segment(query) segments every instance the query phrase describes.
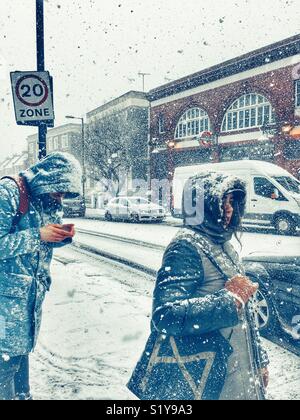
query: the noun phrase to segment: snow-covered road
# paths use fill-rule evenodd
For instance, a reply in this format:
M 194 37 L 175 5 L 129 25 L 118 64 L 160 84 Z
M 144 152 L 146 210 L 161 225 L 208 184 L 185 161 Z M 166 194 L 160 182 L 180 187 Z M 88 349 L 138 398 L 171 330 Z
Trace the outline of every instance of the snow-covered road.
M 153 280 L 139 273 L 109 262 L 85 256 L 69 248 L 59 251 L 58 256 L 63 263 L 56 261 L 53 267 L 54 282 L 52 292 L 48 295 L 45 306 L 43 326 L 38 347 L 32 358 L 32 389 L 35 399 L 136 399 L 125 387 L 132 370 L 142 350 L 149 332 L 149 320 L 151 309 L 151 295 L 153 287 Z M 271 381 L 268 396 L 273 399 L 300 399 L 300 358 L 266 341 L 271 361 Z
M 105 233 L 133 239 L 139 239 L 146 242 L 166 246 L 181 227 L 169 226 L 164 224 L 144 223 L 109 222 L 98 220 L 76 219 L 66 219 L 76 225 L 78 228 L 90 230 L 97 232 Z M 245 255 L 255 251 L 270 251 L 279 252 L 283 254 L 290 253 L 300 255 L 300 236 L 282 236 L 269 233 L 270 234 L 255 232 L 242 232 L 241 241 L 243 245 L 241 255 Z M 236 249 L 240 250 L 238 244 Z
M 84 229 L 97 233 L 102 233 L 141 241 L 156 245 L 166 247 L 179 229 L 180 227 L 146 223 L 142 224 L 115 222 L 109 222 L 97 220 L 73 219 L 70 221 L 75 224 L 78 229 Z M 92 236 L 79 232 L 76 236 L 76 241 L 92 247 L 100 249 L 112 254 L 116 254 L 135 263 L 143 265 L 155 270 L 159 269 L 163 253 L 162 249 L 154 250 L 132 244 L 118 242 L 105 238 Z M 253 252 L 272 253 L 283 255 L 300 255 L 300 237 L 283 236 L 268 234 L 243 232 L 241 237 L 242 249 L 236 240 L 233 240 L 233 244 L 241 257 L 249 254 Z

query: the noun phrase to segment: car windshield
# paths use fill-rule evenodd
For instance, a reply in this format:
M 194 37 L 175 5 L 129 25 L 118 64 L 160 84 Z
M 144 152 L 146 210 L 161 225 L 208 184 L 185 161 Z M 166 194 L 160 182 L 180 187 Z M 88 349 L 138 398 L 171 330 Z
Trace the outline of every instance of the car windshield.
M 149 204 L 149 203 L 146 199 L 140 198 L 133 198 L 135 199 L 130 199 L 130 203 L 134 205 L 142 205 Z
M 275 180 L 288 191 L 295 193 L 300 193 L 300 182 L 290 177 L 286 176 L 282 176 L 280 177 L 274 177 Z

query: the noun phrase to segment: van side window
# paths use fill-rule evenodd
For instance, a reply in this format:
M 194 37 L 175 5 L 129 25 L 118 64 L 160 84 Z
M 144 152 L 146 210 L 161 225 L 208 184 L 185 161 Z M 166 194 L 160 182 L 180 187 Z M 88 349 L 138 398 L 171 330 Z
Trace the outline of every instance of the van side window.
M 119 205 L 122 206 L 127 206 L 128 204 L 127 200 L 125 199 L 120 199 L 119 201 Z
M 286 199 L 282 194 L 281 192 L 277 190 L 275 186 L 267 179 L 263 177 L 255 177 L 254 180 L 254 188 L 255 194 L 263 197 L 272 199 L 275 191 L 278 195 L 276 196 L 276 200 L 282 201 L 286 201 Z

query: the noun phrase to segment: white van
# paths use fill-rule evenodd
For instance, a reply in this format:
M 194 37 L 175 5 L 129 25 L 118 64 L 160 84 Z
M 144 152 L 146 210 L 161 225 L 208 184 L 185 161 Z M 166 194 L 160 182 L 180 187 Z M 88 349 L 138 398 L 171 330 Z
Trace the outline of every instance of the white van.
M 173 207 L 172 212 L 175 217 L 181 217 L 182 213 L 182 195 L 185 182 L 192 176 L 207 172 L 220 172 L 238 176 L 247 182 L 247 196 L 246 213 L 242 223 L 245 225 L 257 225 L 273 227 L 280 233 L 285 234 L 289 234 L 294 233 L 297 227 L 300 227 L 300 182 L 288 172 L 282 168 L 274 164 L 262 161 L 247 160 L 179 167 L 175 169 L 173 184 Z

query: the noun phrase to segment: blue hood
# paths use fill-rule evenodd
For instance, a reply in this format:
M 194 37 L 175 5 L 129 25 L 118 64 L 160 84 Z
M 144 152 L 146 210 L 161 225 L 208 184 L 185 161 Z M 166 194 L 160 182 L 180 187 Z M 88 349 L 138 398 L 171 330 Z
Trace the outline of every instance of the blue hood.
M 82 188 L 82 170 L 79 163 L 75 157 L 66 153 L 56 152 L 50 154 L 45 158 L 22 173 L 20 175 L 24 177 L 27 181 L 31 196 L 36 197 L 44 194 L 53 193 L 65 193 L 67 198 L 72 198 L 81 194 Z

